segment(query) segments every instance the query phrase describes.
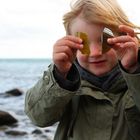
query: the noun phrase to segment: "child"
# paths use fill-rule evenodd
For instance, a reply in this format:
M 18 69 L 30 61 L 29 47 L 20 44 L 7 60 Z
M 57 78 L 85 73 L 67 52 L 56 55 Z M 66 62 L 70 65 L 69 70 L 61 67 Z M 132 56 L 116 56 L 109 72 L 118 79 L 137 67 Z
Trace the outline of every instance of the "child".
M 138 52 L 139 40 L 134 30 L 139 28 L 130 22 L 118 4 L 115 0 L 77 0 L 73 5 L 71 11 L 64 15 L 64 24 L 67 34 L 67 35 L 60 39 L 54 44 L 53 53 L 53 62 L 44 73 L 43 78 L 39 80 L 37 84 L 27 92 L 25 103 L 25 111 L 34 124 L 41 127 L 46 127 L 52 125 L 59 120 L 59 124 L 55 135 L 54 140 L 140 140 L 140 88 L 139 84 L 140 80 L 140 68 L 139 63 L 140 57 Z M 80 37 L 76 37 L 77 32 L 87 33 L 86 34 L 88 38 L 90 54 L 83 54 L 82 50 L 84 46 L 84 42 Z M 101 39 L 103 35 L 104 28 L 107 28 L 113 32 L 113 36 L 107 40 L 108 45 L 110 48 L 104 52 L 103 49 L 105 44 Z

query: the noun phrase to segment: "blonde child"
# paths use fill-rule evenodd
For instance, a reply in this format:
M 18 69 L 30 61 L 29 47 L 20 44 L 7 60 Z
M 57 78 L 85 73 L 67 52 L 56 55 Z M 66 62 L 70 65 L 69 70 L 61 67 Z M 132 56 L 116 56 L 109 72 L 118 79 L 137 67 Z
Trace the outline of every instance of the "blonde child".
M 139 28 L 131 22 L 129 20 L 119 5 L 116 0 L 77 0 L 72 6 L 70 11 L 64 15 L 64 25 L 66 30 L 66 34 L 67 35 L 55 42 L 53 49 L 53 62 L 44 73 L 43 77 L 38 81 L 36 85 L 29 90 L 26 95 L 25 106 L 25 111 L 34 124 L 41 127 L 47 127 L 59 121 L 59 124 L 55 135 L 54 140 L 140 140 L 140 88 L 139 84 L 140 80 L 139 51 L 139 40 L 134 30 Z M 104 28 L 107 28 L 113 32 L 113 37 L 107 39 L 108 46 L 110 47 L 107 52 L 103 52 L 104 43 L 101 39 Z M 84 42 L 80 37 L 76 37 L 77 32 L 87 33 L 89 44 L 90 54 L 84 54 L 80 51 L 84 48 Z

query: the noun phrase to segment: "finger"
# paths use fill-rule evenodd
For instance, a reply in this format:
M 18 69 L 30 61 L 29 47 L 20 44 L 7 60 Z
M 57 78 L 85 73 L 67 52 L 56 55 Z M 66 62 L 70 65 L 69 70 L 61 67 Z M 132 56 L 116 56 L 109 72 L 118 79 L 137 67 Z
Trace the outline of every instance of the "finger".
M 125 32 L 132 37 L 136 36 L 135 35 L 135 33 L 133 29 L 133 28 L 130 27 L 125 25 L 120 25 L 119 28 L 120 33 L 121 32 Z
M 68 55 L 67 55 L 64 53 L 57 53 L 53 55 L 53 59 L 58 62 L 59 61 L 64 61 L 65 59 L 65 61 L 69 59 Z
M 66 46 L 57 46 L 57 49 L 54 49 L 54 53 L 57 54 L 65 53 L 71 60 L 71 57 L 73 57 L 73 51 L 70 47 Z
M 117 43 L 113 45 L 112 44 L 112 48 L 115 50 L 118 50 L 120 47 L 121 43 Z
M 59 46 L 68 46 L 73 49 L 79 49 L 83 48 L 83 44 L 79 43 L 78 41 L 76 42 L 69 40 L 65 38 L 64 40 L 64 38 L 62 39 L 57 41 L 56 45 Z
M 74 41 L 72 42 L 78 43 L 82 43 L 82 39 L 78 37 L 70 35 L 68 35 L 64 37 L 64 39 Z
M 132 50 L 132 48 L 135 48 L 133 46 L 135 46 L 135 43 L 134 42 L 118 43 L 117 45 L 116 44 L 115 45 L 113 45 L 113 47 L 112 47 L 113 49 L 118 51 L 119 50 L 120 51 L 121 50 L 127 49 L 128 50 L 128 49 L 131 49 Z M 134 50 L 134 49 L 133 50 Z
M 119 47 L 123 48 L 131 48 L 136 45 L 135 44 L 134 42 L 127 42 L 125 43 Z
M 107 40 L 109 44 L 121 43 L 130 42 L 134 42 L 134 40 L 129 36 L 117 36 L 119 37 L 110 38 Z

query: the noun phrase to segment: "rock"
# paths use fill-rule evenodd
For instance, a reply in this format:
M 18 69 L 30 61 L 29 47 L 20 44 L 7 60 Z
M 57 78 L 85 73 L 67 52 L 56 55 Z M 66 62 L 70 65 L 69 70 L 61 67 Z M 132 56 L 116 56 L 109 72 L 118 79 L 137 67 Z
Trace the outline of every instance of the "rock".
M 17 119 L 16 119 L 11 115 L 7 112 L 3 111 L 0 111 L 0 126 L 5 125 L 11 125 L 18 122 Z
M 19 96 L 23 94 L 24 93 L 20 90 L 16 88 L 5 92 L 8 96 Z
M 8 129 L 8 126 L 4 125 L 5 126 L 0 126 L 0 131 L 4 131 Z
M 38 129 L 36 129 L 31 133 L 34 134 L 42 134 L 42 131 Z
M 19 136 L 26 135 L 27 133 L 28 132 L 14 130 L 9 130 L 4 133 L 8 135 Z
M 51 131 L 52 130 L 46 129 L 45 132 L 50 133 Z

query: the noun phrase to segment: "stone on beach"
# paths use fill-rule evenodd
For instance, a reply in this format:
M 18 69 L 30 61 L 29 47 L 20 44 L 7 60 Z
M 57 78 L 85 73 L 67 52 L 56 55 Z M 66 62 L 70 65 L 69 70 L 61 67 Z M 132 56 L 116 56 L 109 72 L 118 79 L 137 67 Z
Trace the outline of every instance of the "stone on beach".
M 20 90 L 16 88 L 15 89 L 11 89 L 11 90 L 5 92 L 7 95 L 12 96 L 19 96 L 23 94 L 24 93 Z
M 24 131 L 13 130 L 10 130 L 5 132 L 7 135 L 19 136 L 26 135 L 28 133 Z
M 18 122 L 19 121 L 12 116 L 12 115 L 7 112 L 3 111 L 0 111 L 0 126 L 5 125 L 11 125 Z

